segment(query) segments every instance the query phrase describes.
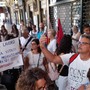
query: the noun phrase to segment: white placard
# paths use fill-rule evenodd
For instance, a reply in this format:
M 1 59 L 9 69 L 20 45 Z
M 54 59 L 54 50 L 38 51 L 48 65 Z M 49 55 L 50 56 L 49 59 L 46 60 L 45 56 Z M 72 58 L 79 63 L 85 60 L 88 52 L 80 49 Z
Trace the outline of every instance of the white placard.
M 14 38 L 16 39 L 7 40 L 9 41 L 0 42 L 0 72 L 8 69 L 12 69 L 11 68 L 23 65 L 22 55 L 20 53 L 19 42 L 18 38 Z

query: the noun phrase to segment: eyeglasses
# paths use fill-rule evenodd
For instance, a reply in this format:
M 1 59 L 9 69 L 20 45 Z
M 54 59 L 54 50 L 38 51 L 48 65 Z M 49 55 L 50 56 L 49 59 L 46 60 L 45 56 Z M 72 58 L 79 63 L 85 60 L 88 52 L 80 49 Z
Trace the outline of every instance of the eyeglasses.
M 79 40 L 78 45 L 90 45 L 90 43 L 86 42 L 80 42 Z

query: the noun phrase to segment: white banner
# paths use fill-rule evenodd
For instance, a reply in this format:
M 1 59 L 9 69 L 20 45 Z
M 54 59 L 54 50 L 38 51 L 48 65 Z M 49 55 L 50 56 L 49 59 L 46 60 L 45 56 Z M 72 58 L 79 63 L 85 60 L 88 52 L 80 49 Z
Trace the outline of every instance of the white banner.
M 18 38 L 14 38 L 16 39 L 7 40 L 9 41 L 0 42 L 0 72 L 8 69 L 12 69 L 11 68 L 23 65 L 22 55 L 20 53 L 19 42 Z

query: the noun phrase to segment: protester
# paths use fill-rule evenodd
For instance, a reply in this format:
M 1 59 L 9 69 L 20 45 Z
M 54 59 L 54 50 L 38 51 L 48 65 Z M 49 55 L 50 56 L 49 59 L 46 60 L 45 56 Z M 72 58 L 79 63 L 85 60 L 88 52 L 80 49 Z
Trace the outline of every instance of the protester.
M 11 34 L 12 34 L 14 38 L 19 37 L 19 32 L 16 25 L 14 23 L 12 26 Z
M 23 33 L 22 32 L 22 37 L 20 37 L 21 50 L 22 50 L 24 58 L 26 56 L 27 54 L 31 49 L 31 42 L 32 38 L 29 34 L 29 32 L 26 26 Z M 31 41 L 30 39 L 31 37 Z
M 72 39 L 70 35 L 64 35 L 59 44 L 59 46 L 56 50 L 56 54 L 58 55 L 62 55 L 72 52 Z M 67 84 L 68 72 L 68 67 L 69 66 L 65 65 L 58 64 L 58 68 L 59 76 L 57 80 L 56 79 L 56 83 L 59 88 L 59 90 L 65 90 L 66 84 Z M 62 82 L 62 83 L 61 84 L 61 82 Z
M 16 90 L 50 90 L 52 89 L 48 89 L 48 87 L 51 83 L 51 81 L 48 76 L 46 72 L 39 68 L 31 68 L 33 69 L 28 69 L 20 75 L 20 76 L 17 82 L 16 86 Z M 53 88 L 52 90 L 54 90 Z
M 9 67 L 9 69 L 5 70 L 5 71 L 1 72 L 2 74 L 1 74 L 1 78 L 0 79 L 1 80 L 1 84 L 2 84 L 6 86 L 7 90 L 15 90 L 15 85 L 18 78 L 21 72 L 21 68 L 20 67 L 12 67 L 8 65 L 8 67 L 6 66 L 7 68 Z M 7 36 L 6 37 L 5 40 L 6 42 L 3 43 L 8 43 L 8 41 L 6 41 L 6 40 L 10 40 L 10 39 L 16 38 L 11 35 L 11 36 L 6 32 L 2 33 Z M 5 64 L 5 63 L 8 64 L 11 61 L 12 62 L 13 59 L 11 60 L 11 57 L 7 58 L 7 59 L 3 58 L 3 61 L 4 59 L 7 60 L 7 59 L 10 59 L 9 62 L 2 62 L 2 65 L 5 67 L 3 64 Z M 6 53 L 8 53 L 7 55 L 9 55 L 10 54 L 11 55 L 12 51 L 8 53 L 8 50 L 10 50 L 10 49 L 8 49 L 6 50 Z M 15 56 L 14 59 L 18 59 Z M 6 48 L 2 48 L 2 50 Z M 5 55 L 5 51 L 3 56 Z M 4 34 L 4 33 L 6 33 L 6 34 Z M 19 47 L 18 48 L 19 49 Z M 12 49 L 12 48 L 11 48 Z M 19 51 L 19 50 L 18 50 Z M 16 63 L 15 63 L 16 64 Z M 15 65 L 14 65 L 15 66 Z M 1 89 L 0 90 L 1 90 Z
M 42 51 L 47 59 L 48 60 L 54 63 L 61 64 L 65 64 L 65 65 L 69 65 L 69 66 L 68 80 L 67 82 L 67 86 L 66 88 L 65 86 L 66 90 L 77 90 L 81 85 L 82 84 L 86 83 L 88 80 L 86 75 L 90 67 L 90 36 L 88 35 L 82 35 L 82 36 L 78 43 L 78 52 L 79 54 L 75 59 L 70 65 L 69 64 L 69 61 L 70 57 L 74 54 L 72 53 L 66 54 L 58 56 L 54 55 L 47 50 L 44 45 L 44 44 L 46 41 L 46 37 L 44 36 L 41 37 L 40 42 L 40 46 Z
M 77 43 L 79 39 L 81 34 L 80 33 L 78 30 L 78 27 L 77 26 L 73 26 L 72 30 L 73 32 L 72 39 L 72 43 L 75 49 L 75 53 L 76 51 L 77 53 L 78 47 Z
M 39 44 L 39 40 L 37 39 L 33 39 L 31 42 L 31 51 L 29 52 L 28 53 L 24 61 L 25 66 L 24 64 L 25 69 L 29 68 L 29 69 L 37 67 L 40 68 L 45 71 L 47 67 L 47 63 L 43 54 L 41 51 Z
M 3 24 L 1 27 L 1 41 L 6 41 L 6 40 L 8 36 L 8 32 Z
M 89 70 L 87 74 L 87 77 L 89 81 L 81 86 L 80 86 L 78 90 L 90 90 L 90 67 Z
M 54 54 L 56 49 L 56 43 L 57 43 L 55 38 L 56 34 L 56 31 L 52 29 L 49 29 L 48 32 L 48 34 L 47 34 L 50 41 L 48 45 L 47 44 L 47 49 L 52 53 Z M 48 62 L 48 74 L 52 81 L 54 81 L 58 78 L 58 74 L 59 75 L 55 64 L 51 62 Z
M 38 30 L 37 32 L 36 27 L 36 25 L 32 25 L 32 31 L 29 32 L 29 34 L 35 38 L 37 37 Z
M 83 30 L 84 34 L 90 35 L 90 25 L 89 24 L 85 24 L 83 27 Z
M 29 32 L 32 31 L 32 24 L 33 23 L 29 22 L 27 27 Z
M 21 37 L 23 32 L 24 32 L 24 31 L 26 27 L 23 20 L 21 20 L 20 23 L 20 28 L 19 33 L 19 37 Z
M 44 28 L 44 23 L 41 22 L 39 25 L 39 29 L 37 34 L 37 38 L 40 39 L 41 35 L 45 33 L 46 35 L 46 32 Z

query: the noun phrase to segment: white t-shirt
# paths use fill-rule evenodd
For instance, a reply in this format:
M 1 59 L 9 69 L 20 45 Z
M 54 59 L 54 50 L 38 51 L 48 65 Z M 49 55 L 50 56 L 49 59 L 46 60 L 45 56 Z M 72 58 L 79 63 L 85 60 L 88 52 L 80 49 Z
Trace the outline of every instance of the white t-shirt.
M 53 81 L 55 78 L 54 79 L 55 76 L 53 75 L 57 75 L 57 71 L 54 63 L 50 62 L 48 64 L 49 71 L 48 74 L 51 80 Z M 54 54 L 54 53 L 56 49 L 56 39 L 52 39 L 54 40 L 51 40 L 47 47 L 47 48 L 50 52 Z
M 82 84 L 87 83 L 88 82 L 87 73 L 90 67 L 90 59 L 85 61 L 84 61 L 80 59 L 80 55 L 78 55 L 74 61 L 69 65 L 69 72 L 68 77 L 68 81 L 67 85 L 66 90 L 77 90 L 81 85 Z M 69 63 L 69 58 L 73 55 L 71 52 L 70 54 L 62 55 L 61 57 L 64 64 L 68 65 Z
M 54 39 L 51 41 L 50 42 L 47 47 L 48 50 L 52 53 L 54 53 L 56 49 L 56 39 Z
M 77 43 L 80 37 L 80 33 L 78 32 L 79 33 L 74 33 L 72 36 L 72 38 L 77 39 L 75 40 L 72 39 L 72 43 L 74 47 L 76 52 L 77 52 L 78 48 L 78 43 Z M 77 41 L 76 42 L 76 40 L 77 40 Z
M 45 68 L 43 64 L 43 58 L 44 58 L 44 56 L 42 52 L 41 55 L 39 53 L 38 54 L 34 54 L 30 51 L 27 56 L 29 58 L 29 64 L 30 64 L 29 68 L 31 69 L 31 68 L 37 67 L 37 64 L 39 68 L 41 68 L 42 70 L 45 70 Z M 38 61 L 39 60 L 39 61 Z M 39 64 L 38 63 L 39 63 Z
M 32 39 L 27 45 L 24 51 L 23 52 L 23 53 L 24 58 L 31 49 L 31 43 Z M 30 37 L 29 36 L 26 40 L 24 37 L 20 37 L 21 48 L 22 47 L 23 49 L 25 45 Z

